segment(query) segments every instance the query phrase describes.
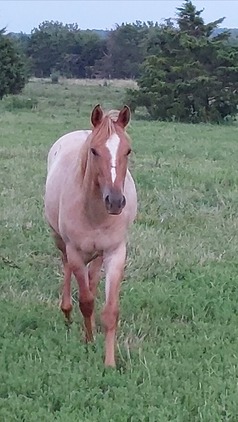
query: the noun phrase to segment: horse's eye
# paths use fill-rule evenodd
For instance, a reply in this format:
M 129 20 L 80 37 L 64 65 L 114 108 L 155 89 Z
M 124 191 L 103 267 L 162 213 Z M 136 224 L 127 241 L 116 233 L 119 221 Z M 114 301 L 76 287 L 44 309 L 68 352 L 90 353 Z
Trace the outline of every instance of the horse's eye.
M 94 156 L 99 156 L 98 152 L 93 148 L 91 148 L 91 151 Z
M 126 155 L 128 156 L 131 152 L 131 149 L 129 149 Z

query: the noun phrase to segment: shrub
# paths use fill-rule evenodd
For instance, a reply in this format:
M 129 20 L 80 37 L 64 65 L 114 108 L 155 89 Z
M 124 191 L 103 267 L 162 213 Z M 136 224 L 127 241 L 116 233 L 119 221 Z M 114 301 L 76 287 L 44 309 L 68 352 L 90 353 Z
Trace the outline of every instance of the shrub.
M 58 84 L 59 82 L 59 72 L 52 72 L 51 75 L 51 80 L 52 84 Z

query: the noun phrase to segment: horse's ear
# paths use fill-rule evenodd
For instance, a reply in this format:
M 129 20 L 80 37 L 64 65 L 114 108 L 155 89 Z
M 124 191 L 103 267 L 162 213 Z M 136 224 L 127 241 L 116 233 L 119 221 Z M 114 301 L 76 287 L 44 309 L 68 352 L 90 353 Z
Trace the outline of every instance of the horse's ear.
M 103 112 L 101 107 L 99 103 L 98 105 L 96 105 L 92 111 L 91 116 L 91 121 L 93 126 L 96 127 L 101 123 L 103 116 Z
M 126 104 L 121 110 L 119 113 L 118 118 L 116 123 L 120 125 L 120 126 L 124 128 L 128 125 L 129 121 L 130 123 L 131 113 L 130 109 Z

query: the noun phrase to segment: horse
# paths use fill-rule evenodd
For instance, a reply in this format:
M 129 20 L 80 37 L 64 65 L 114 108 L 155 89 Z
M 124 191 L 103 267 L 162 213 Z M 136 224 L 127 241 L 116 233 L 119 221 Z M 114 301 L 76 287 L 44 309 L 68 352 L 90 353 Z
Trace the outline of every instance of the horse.
M 95 328 L 94 305 L 97 288 L 103 267 L 105 274 L 105 303 L 100 317 L 105 330 L 105 366 L 115 367 L 115 354 L 116 336 L 119 314 L 119 301 L 120 285 L 123 278 L 126 260 L 127 234 L 129 227 L 136 218 L 137 210 L 137 194 L 135 184 L 128 167 L 128 158 L 131 151 L 131 141 L 126 131 L 131 115 L 129 107 L 125 106 L 119 111 L 103 112 L 100 103 L 93 108 L 91 115 L 92 130 L 80 130 L 68 133 L 60 138 L 53 144 L 48 153 L 47 172 L 44 201 L 45 205 L 45 216 L 51 230 L 56 246 L 61 252 L 64 276 L 62 290 L 61 307 L 67 323 L 71 322 L 72 301 L 71 294 L 71 276 L 74 275 L 78 285 L 79 295 L 79 305 L 84 321 L 85 341 L 90 342 L 94 340 L 93 332 Z

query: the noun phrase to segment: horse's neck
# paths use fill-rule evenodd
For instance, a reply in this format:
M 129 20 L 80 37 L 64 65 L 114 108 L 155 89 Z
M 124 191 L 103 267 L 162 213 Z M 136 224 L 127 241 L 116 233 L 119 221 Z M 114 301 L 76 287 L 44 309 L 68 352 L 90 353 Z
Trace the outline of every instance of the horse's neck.
M 85 184 L 85 180 L 87 179 L 87 173 L 88 155 L 88 151 L 90 147 L 90 143 L 87 139 L 84 144 L 80 150 L 79 155 L 77 162 L 77 169 L 76 167 L 77 175 L 77 180 L 80 184 L 81 185 Z

